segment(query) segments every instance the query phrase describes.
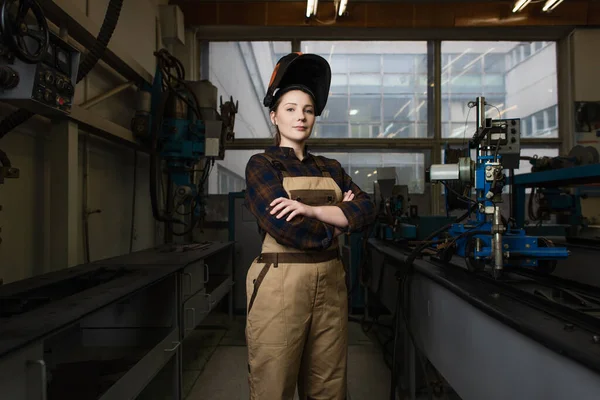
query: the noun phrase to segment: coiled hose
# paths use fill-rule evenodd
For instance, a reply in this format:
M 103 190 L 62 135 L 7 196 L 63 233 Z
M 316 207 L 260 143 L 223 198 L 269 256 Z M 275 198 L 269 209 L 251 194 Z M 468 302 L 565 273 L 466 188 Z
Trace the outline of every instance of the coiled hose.
M 103 22 L 96 40 L 89 51 L 84 57 L 79 65 L 76 83 L 79 83 L 93 68 L 102 57 L 111 39 L 119 19 L 120 13 L 122 8 L 123 0 L 110 0 L 107 9 Z M 0 123 L 0 139 L 15 128 L 28 120 L 36 114 L 26 109 L 20 109 L 5 117 Z

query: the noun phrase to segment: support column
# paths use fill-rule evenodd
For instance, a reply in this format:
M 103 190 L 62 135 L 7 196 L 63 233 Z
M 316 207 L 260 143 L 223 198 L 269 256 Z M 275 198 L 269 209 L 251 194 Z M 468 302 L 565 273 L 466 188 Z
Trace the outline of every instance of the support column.
M 77 246 L 80 235 L 79 229 L 80 209 L 78 202 L 79 196 L 78 167 L 78 128 L 77 123 L 67 120 L 53 122 L 51 138 L 49 145 L 49 157 L 51 173 L 50 183 L 51 187 L 50 194 L 51 225 L 50 244 L 50 269 L 54 271 L 78 265 L 78 250 Z
M 559 149 L 559 154 L 566 156 L 574 145 L 575 141 L 575 123 L 574 118 L 575 112 L 575 108 L 573 88 L 573 53 L 572 48 L 573 32 L 566 37 L 557 42 L 557 69 L 558 91 L 558 123 L 559 129 L 558 136 L 561 140 L 561 145 Z

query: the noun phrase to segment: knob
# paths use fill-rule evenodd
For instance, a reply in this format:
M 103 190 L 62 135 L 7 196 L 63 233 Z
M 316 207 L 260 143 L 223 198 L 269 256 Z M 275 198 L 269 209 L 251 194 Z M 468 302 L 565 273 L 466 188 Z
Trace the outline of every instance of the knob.
M 53 83 L 55 78 L 53 74 L 49 71 L 45 73 L 45 80 L 48 84 L 52 84 Z
M 18 73 L 11 68 L 7 66 L 2 66 L 4 67 L 0 67 L 0 87 L 4 89 L 11 89 L 17 86 L 20 80 Z

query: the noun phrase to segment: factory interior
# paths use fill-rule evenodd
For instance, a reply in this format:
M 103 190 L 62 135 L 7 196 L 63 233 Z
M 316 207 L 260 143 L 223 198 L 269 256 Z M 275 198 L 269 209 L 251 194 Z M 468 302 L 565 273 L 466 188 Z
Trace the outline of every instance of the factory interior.
M 600 0 L 1 0 L 0 9 L 0 400 L 241 400 L 250 398 L 246 329 L 248 310 L 247 273 L 263 248 L 257 220 L 245 204 L 246 166 L 250 158 L 273 145 L 274 128 L 262 101 L 278 59 L 292 52 L 321 55 L 332 66 L 328 101 L 307 142 L 310 153 L 337 160 L 354 183 L 369 195 L 377 216 L 371 225 L 339 235 L 339 257 L 344 270 L 348 304 L 347 393 L 334 397 L 293 397 L 302 400 L 392 400 L 441 399 L 464 400 L 595 400 L 600 398 L 600 176 Z M 256 400 L 293 400 L 274 393 Z

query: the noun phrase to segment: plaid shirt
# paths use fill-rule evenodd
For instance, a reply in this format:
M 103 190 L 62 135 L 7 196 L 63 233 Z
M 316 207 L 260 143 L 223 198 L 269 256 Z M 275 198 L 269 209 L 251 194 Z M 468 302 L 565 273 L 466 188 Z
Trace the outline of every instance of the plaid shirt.
M 290 198 L 283 187 L 281 172 L 274 168 L 268 160 L 258 155 L 253 155 L 246 166 L 246 180 L 245 205 L 257 219 L 259 227 L 263 232 L 267 232 L 281 244 L 303 250 L 323 250 L 329 247 L 332 243 L 335 227 L 315 219 L 299 216 L 288 222 L 284 218 L 278 219 L 266 210 L 272 201 L 280 197 Z M 359 188 L 345 172 L 338 161 L 319 156 L 322 159 L 328 171 L 343 192 L 350 190 L 355 194 L 354 201 L 346 202 L 341 202 L 337 204 L 347 218 L 349 224 L 344 232 L 352 232 L 361 230 L 373 222 L 375 218 L 375 207 L 368 195 Z M 301 162 L 296 156 L 292 148 L 274 146 L 268 148 L 265 153 L 273 158 L 282 162 L 290 176 L 323 176 L 313 157 L 318 157 L 309 153 Z

